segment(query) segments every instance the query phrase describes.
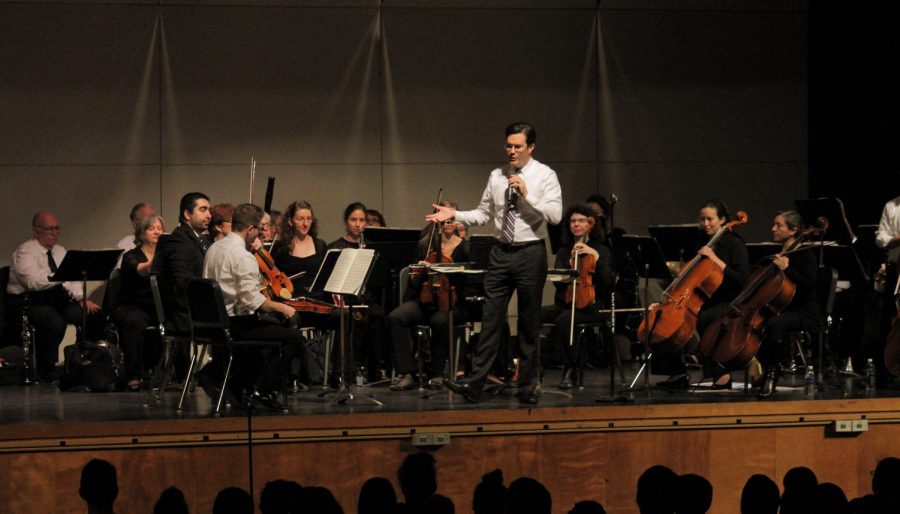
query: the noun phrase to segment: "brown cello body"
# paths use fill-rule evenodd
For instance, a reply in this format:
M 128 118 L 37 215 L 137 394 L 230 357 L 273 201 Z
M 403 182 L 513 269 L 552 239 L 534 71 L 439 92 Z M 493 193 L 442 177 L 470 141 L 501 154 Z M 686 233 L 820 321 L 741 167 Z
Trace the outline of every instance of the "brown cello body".
M 711 297 L 724 280 L 724 272 L 707 258 L 696 258 L 696 262 L 692 261 L 688 269 L 678 277 L 676 286 L 666 293 L 664 301 L 649 311 L 648 316 L 640 325 L 638 331 L 639 340 L 648 342 L 651 350 L 656 352 L 671 353 L 679 350 L 690 341 L 696 328 L 698 314 L 705 301 Z
M 754 273 L 749 280 L 743 292 L 730 304 L 729 308 L 710 325 L 701 337 L 700 350 L 706 355 L 730 371 L 743 369 L 757 353 L 763 339 L 766 323 L 769 319 L 779 316 L 792 300 L 796 291 L 796 285 L 778 268 L 771 264 Z
M 680 351 L 692 338 L 696 328 L 698 314 L 705 301 L 712 296 L 724 280 L 724 272 L 714 263 L 701 255 L 697 255 L 683 268 L 678 276 L 663 294 L 662 302 L 649 310 L 647 317 L 641 322 L 637 333 L 639 340 L 648 344 L 651 351 L 669 353 Z M 706 245 L 710 249 L 716 244 L 723 234 L 748 221 L 747 213 L 739 210 L 735 219 L 722 226 Z
M 445 312 L 450 311 L 450 304 L 455 304 L 456 298 L 455 288 L 451 285 L 448 277 L 444 274 L 433 271 L 426 268 L 422 271 L 423 275 L 423 281 L 422 288 L 420 292 L 420 302 L 425 305 L 435 305 L 438 311 Z M 425 260 L 431 264 L 446 264 L 453 263 L 453 259 L 443 254 L 436 252 L 430 252 Z
M 576 269 L 579 274 L 573 281 L 574 285 L 570 283 L 567 289 L 565 299 L 566 304 L 571 304 L 573 300 L 573 288 L 575 293 L 574 296 L 575 308 L 580 309 L 587 308 L 595 303 L 595 291 L 592 279 L 594 270 L 596 266 L 596 259 L 593 255 L 587 254 L 580 254 L 576 263 Z

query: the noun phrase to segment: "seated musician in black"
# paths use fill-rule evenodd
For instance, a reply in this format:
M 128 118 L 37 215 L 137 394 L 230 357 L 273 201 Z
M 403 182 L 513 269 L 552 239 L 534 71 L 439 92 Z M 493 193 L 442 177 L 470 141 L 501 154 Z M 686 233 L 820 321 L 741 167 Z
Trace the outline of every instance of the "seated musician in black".
M 705 246 L 700 248 L 698 253 L 710 260 L 723 271 L 723 281 L 710 298 L 704 302 L 698 314 L 697 323 L 697 333 L 702 336 L 706 329 L 729 305 L 740 293 L 749 275 L 749 259 L 745 244 L 739 235 L 731 231 L 726 231 L 712 248 Z M 713 199 L 704 203 L 700 210 L 699 223 L 700 229 L 710 238 L 714 237 L 725 224 L 731 220 L 727 207 L 719 200 Z M 670 389 L 687 389 L 690 382 L 682 356 L 678 353 L 661 356 L 660 360 L 672 375 L 669 379 L 656 385 Z M 732 384 L 730 374 L 720 366 L 688 350 L 687 358 L 698 363 L 702 360 L 704 375 L 713 377 L 712 389 L 730 389 Z
M 788 343 L 787 333 L 793 331 L 814 331 L 816 326 L 818 313 L 818 305 L 816 297 L 816 286 L 817 268 L 816 255 L 807 248 L 784 256 L 775 256 L 772 262 L 779 269 L 796 285 L 796 291 L 791 301 L 779 316 L 770 318 L 765 325 L 764 338 L 756 357 L 766 372 L 766 378 L 759 392 L 759 397 L 766 398 L 774 394 L 781 371 L 778 363 Z M 797 236 L 804 228 L 802 219 L 796 211 L 782 211 L 775 216 L 772 227 L 773 241 L 782 244 L 785 251 L 793 244 Z
M 280 238 L 274 244 L 271 251 L 276 267 L 287 276 L 302 274 L 291 279 L 295 297 L 309 296 L 308 291 L 320 267 L 326 253 L 327 245 L 324 240 L 318 238 L 318 223 L 311 205 L 308 201 L 295 201 L 288 206 L 283 217 L 280 232 Z
M 554 267 L 558 269 L 565 268 L 574 269 L 574 255 L 593 257 L 594 263 L 593 269 L 585 270 L 591 275 L 594 289 L 594 302 L 583 308 L 576 308 L 574 312 L 574 324 L 599 322 L 605 319 L 595 311 L 604 303 L 613 283 L 610 250 L 604 244 L 602 224 L 596 222 L 596 212 L 587 202 L 568 206 L 562 218 L 561 246 L 557 252 Z M 570 343 L 570 332 L 572 316 L 572 303 L 566 301 L 567 291 L 571 285 L 567 283 L 555 283 L 554 305 L 542 308 L 542 320 L 556 324 L 554 331 L 558 345 L 563 357 L 564 372 L 558 388 L 573 388 L 575 371 L 585 356 L 578 337 Z M 579 257 L 579 271 L 585 261 L 583 257 Z
M 430 384 L 439 388 L 442 384 L 444 363 L 449 357 L 449 312 L 440 308 L 439 290 L 434 289 L 433 301 L 424 304 L 421 296 L 423 285 L 428 279 L 426 270 L 411 274 L 404 295 L 404 301 L 387 316 L 393 345 L 396 370 L 400 380 L 390 388 L 394 391 L 407 390 L 415 387 L 414 373 L 416 366 L 409 329 L 415 325 L 427 324 L 431 327 L 429 368 Z M 440 232 L 434 231 L 431 223 L 423 232 L 424 236 L 417 247 L 416 260 L 421 265 L 438 262 L 437 256 L 441 255 L 453 262 L 467 262 L 469 258 L 469 244 L 456 234 L 455 219 L 451 218 L 440 223 Z M 464 285 L 461 280 L 453 280 L 454 288 L 460 292 L 453 303 L 454 320 L 464 320 L 465 304 Z M 457 208 L 452 202 L 444 201 L 439 205 Z
M 367 368 L 367 380 L 372 381 L 380 379 L 380 370 L 384 370 L 385 366 L 384 357 L 387 352 L 384 342 L 385 317 L 381 290 L 370 287 L 366 291 L 364 300 L 368 306 L 364 311 L 360 310 L 354 311 L 354 338 L 351 350 L 355 356 L 367 355 L 366 363 L 359 363 Z M 353 202 L 346 207 L 343 214 L 345 233 L 342 237 L 328 244 L 327 249 L 365 248 L 364 233 L 367 221 L 367 209 L 365 205 L 359 202 Z M 332 314 L 331 325 L 335 326 L 339 325 L 338 319 L 339 311 L 335 310 Z
M 288 305 L 267 298 L 261 293 L 259 268 L 256 260 L 250 252 L 251 245 L 260 235 L 259 225 L 264 213 L 260 207 L 252 204 L 240 204 L 234 208 L 232 220 L 232 231 L 222 239 L 211 246 L 205 257 L 203 276 L 217 281 L 221 287 L 233 335 L 236 340 L 278 341 L 282 343 L 286 355 L 296 351 L 302 343 L 299 333 L 287 325 L 260 318 L 257 313 L 267 313 L 277 315 L 280 319 L 290 320 L 296 311 Z M 246 391 L 268 404 L 278 404 L 274 393 L 278 388 L 277 378 L 279 374 L 277 354 L 269 349 L 268 356 L 253 348 L 234 356 L 234 378 L 231 389 L 232 394 L 240 399 Z
M 134 239 L 139 245 L 123 255 L 121 270 L 121 284 L 112 309 L 111 318 L 118 328 L 125 362 L 125 369 L 128 390 L 139 390 L 142 370 L 141 355 L 145 362 L 150 362 L 147 342 L 144 338 L 144 333 L 147 327 L 158 323 L 149 279 L 150 271 L 156 252 L 157 244 L 164 230 L 162 217 L 151 215 L 140 220 L 135 232 Z

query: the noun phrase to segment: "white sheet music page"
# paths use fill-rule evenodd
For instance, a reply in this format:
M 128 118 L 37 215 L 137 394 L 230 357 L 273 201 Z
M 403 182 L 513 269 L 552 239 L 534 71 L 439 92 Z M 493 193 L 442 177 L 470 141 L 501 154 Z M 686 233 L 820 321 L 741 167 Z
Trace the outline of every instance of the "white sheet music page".
M 325 291 L 333 293 L 358 295 L 362 287 L 375 254 L 375 249 L 355 249 L 347 248 L 342 250 L 333 270 L 325 286 Z

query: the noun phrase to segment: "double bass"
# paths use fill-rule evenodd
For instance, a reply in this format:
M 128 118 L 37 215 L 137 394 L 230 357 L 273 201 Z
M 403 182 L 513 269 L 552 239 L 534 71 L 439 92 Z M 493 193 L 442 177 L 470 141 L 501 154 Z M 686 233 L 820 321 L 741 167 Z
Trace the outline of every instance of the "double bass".
M 764 336 L 765 325 L 768 320 L 779 315 L 791 302 L 796 291 L 796 285 L 773 262 L 758 270 L 751 276 L 741 293 L 732 301 L 726 311 L 709 326 L 701 337 L 700 350 L 729 371 L 745 368 L 758 351 Z M 819 226 L 809 228 L 798 235 L 790 246 L 774 256 L 786 256 L 800 250 L 800 245 L 810 237 L 823 234 L 827 230 L 828 222 L 826 218 L 819 218 Z
M 690 341 L 696 329 L 697 316 L 705 301 L 712 296 L 724 280 L 723 270 L 710 260 L 699 254 L 684 266 L 678 276 L 663 293 L 663 301 L 649 310 L 647 317 L 641 322 L 637 333 L 639 341 L 647 342 L 652 352 L 672 353 L 679 350 Z M 746 212 L 738 211 L 735 219 L 723 225 L 705 246 L 711 248 L 716 244 L 725 232 L 733 231 L 735 227 L 747 223 L 748 217 Z

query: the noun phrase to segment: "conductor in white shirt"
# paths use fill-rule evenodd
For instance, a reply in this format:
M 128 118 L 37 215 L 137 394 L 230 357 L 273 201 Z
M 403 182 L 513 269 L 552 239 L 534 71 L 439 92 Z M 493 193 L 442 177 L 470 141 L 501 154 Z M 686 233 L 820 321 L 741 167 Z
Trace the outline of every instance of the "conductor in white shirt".
M 536 388 L 540 371 L 535 360 L 539 340 L 541 299 L 547 272 L 547 255 L 544 241 L 547 235 L 547 223 L 559 223 L 562 213 L 561 189 L 555 171 L 531 157 L 535 148 L 536 132 L 533 126 L 519 122 L 509 126 L 505 129 L 507 164 L 493 170 L 478 206 L 474 210 L 458 211 L 454 208 L 434 205 L 435 213 L 425 217 L 430 221 L 441 221 L 453 218 L 466 225 L 483 225 L 493 222 L 497 243 L 491 250 L 488 270 L 484 282 L 486 298 L 481 336 L 474 355 L 471 375 L 459 381 L 451 380 L 445 382 L 449 388 L 474 403 L 480 400 L 485 380 L 499 350 L 509 302 L 514 290 L 518 295 L 518 341 L 520 361 L 518 389 L 518 399 L 525 404 L 537 404 Z

